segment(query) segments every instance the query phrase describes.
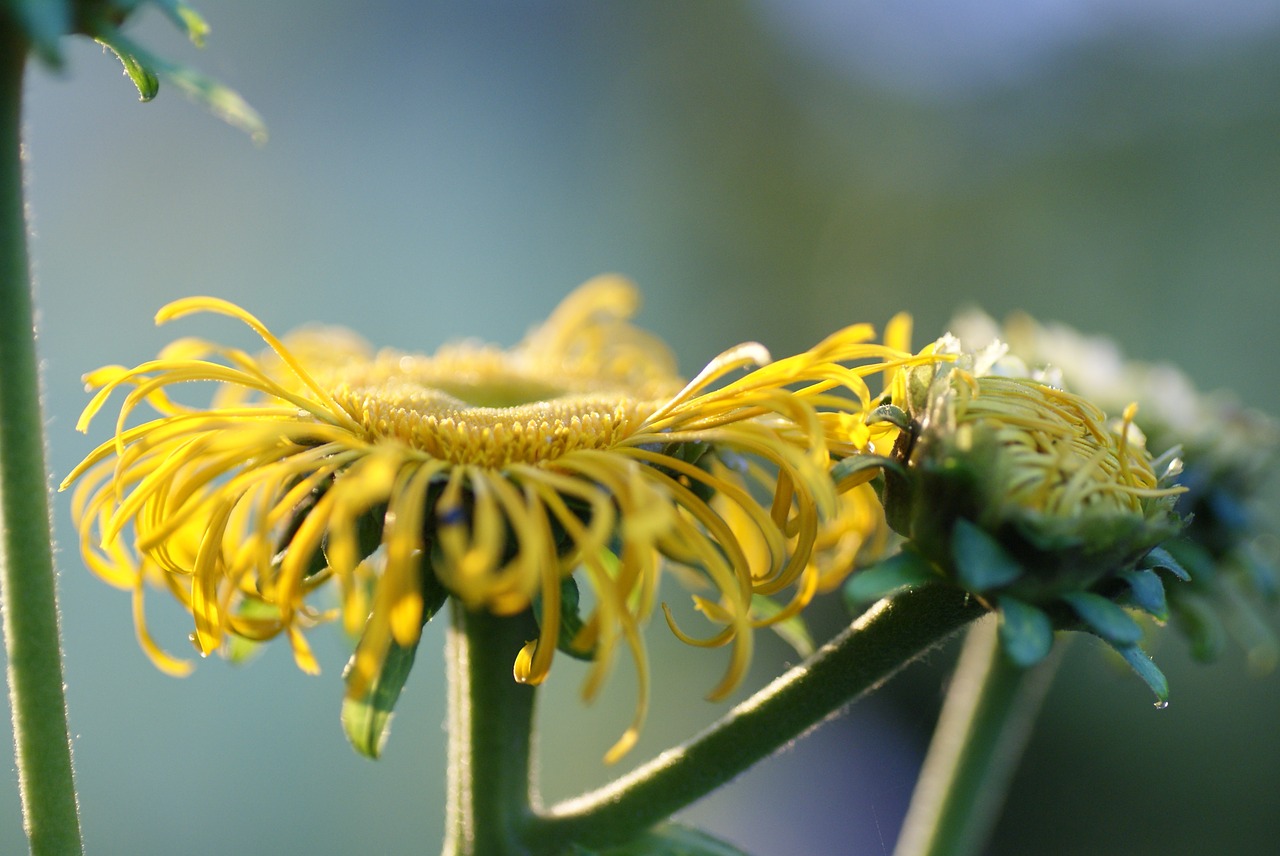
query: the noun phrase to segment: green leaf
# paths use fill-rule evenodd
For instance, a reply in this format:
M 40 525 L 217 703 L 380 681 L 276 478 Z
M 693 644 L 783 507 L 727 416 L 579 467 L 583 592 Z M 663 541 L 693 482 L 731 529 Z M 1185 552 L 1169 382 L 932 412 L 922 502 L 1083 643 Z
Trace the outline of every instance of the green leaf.
M 869 454 L 859 454 L 844 458 L 833 466 L 830 473 L 832 481 L 838 484 L 869 469 L 889 469 L 905 475 L 905 467 L 896 459 L 884 456 Z
M 625 845 L 604 850 L 586 849 L 576 845 L 571 852 L 576 856 L 747 856 L 746 852 L 696 829 L 673 823 L 666 823 Z
M 120 57 L 144 100 L 154 97 L 158 82 L 145 87 L 134 75 L 130 68 L 131 62 L 151 75 L 152 80 L 162 80 L 176 87 L 189 97 L 229 124 L 249 134 L 255 143 L 264 143 L 267 138 L 266 127 L 258 113 L 235 91 L 213 79 L 191 69 L 159 58 L 132 41 L 117 30 L 105 24 L 99 24 L 94 36 Z
M 371 684 L 366 693 L 357 698 L 345 698 L 342 705 L 341 716 L 344 730 L 353 747 L 363 755 L 375 759 L 379 757 L 388 735 L 393 712 L 413 665 L 418 643 L 406 648 L 392 641 L 379 675 Z
M 1043 660 L 1049 653 L 1053 644 L 1053 629 L 1050 619 L 1042 610 L 1011 597 L 1003 596 L 999 599 L 1000 621 L 998 633 L 1000 643 L 1011 660 L 1020 667 L 1027 668 Z
M 203 47 L 206 38 L 210 31 L 210 27 L 200 14 L 181 0 L 153 0 L 177 28 L 185 33 L 193 44 L 199 47 Z
M 928 561 L 914 551 L 904 550 L 877 563 L 853 573 L 843 587 L 844 600 L 851 612 L 860 613 L 868 605 L 902 589 L 927 584 L 938 580 L 938 576 Z
M 1143 568 L 1147 568 L 1166 571 L 1184 582 L 1191 581 L 1192 577 L 1182 565 L 1166 548 L 1157 546 L 1148 552 L 1139 565 Z
M 401 646 L 392 640 L 380 672 L 360 698 L 344 698 L 341 715 L 344 730 L 353 747 L 367 757 L 375 759 L 379 757 L 388 736 L 395 707 L 414 663 L 418 642 L 408 647 Z M 423 604 L 423 626 L 437 613 L 447 600 L 448 594 L 431 570 L 428 562 L 424 559 L 421 571 Z
M 1072 592 L 1062 595 L 1062 599 L 1072 608 L 1080 619 L 1100 637 L 1116 646 L 1132 645 L 1141 639 L 1142 633 L 1141 627 L 1126 610 L 1107 598 L 1091 592 Z
M 953 528 L 951 548 L 958 580 L 962 587 L 972 592 L 981 593 L 1010 584 L 1023 575 L 1024 568 L 1003 546 L 984 530 L 964 518 L 958 518 Z
M 1151 689 L 1157 697 L 1156 707 L 1161 708 L 1167 707 L 1169 691 L 1167 678 L 1146 653 L 1138 645 L 1112 645 L 1115 649 Z
M 141 101 L 146 102 L 152 100 L 159 92 L 159 80 L 155 73 L 138 59 L 136 55 L 122 49 L 100 37 L 98 40 L 100 44 L 112 51 L 123 66 L 125 73 L 135 85 Z
M 1161 621 L 1167 621 L 1169 612 L 1164 585 L 1159 575 L 1153 569 L 1140 569 L 1123 572 L 1121 576 L 1128 582 L 1133 603 Z
M 865 424 L 870 425 L 883 422 L 887 422 L 902 430 L 909 430 L 911 423 L 910 416 L 901 408 L 892 404 L 883 404 L 870 411 L 865 420 Z
M 809 657 L 814 651 L 813 639 L 801 614 L 796 614 L 786 619 L 769 625 L 770 629 L 786 642 L 802 657 Z M 752 599 L 751 612 L 753 619 L 769 619 L 777 615 L 783 608 L 764 595 L 754 595 Z

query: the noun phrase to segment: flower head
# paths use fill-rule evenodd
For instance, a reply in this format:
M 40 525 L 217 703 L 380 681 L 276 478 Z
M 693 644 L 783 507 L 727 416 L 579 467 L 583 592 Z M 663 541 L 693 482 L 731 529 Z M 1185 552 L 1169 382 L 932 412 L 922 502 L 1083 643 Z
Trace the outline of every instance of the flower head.
M 556 648 L 593 661 L 583 693 L 594 695 L 620 647 L 636 662 L 641 696 L 635 722 L 610 753 L 614 758 L 632 745 L 648 700 L 648 670 L 640 626 L 655 604 L 663 559 L 688 567 L 715 595 L 694 600 L 716 629 L 703 639 L 672 626 L 686 642 L 732 646 L 729 669 L 711 696 L 723 696 L 742 678 L 751 652 L 751 629 L 794 616 L 830 575 L 829 553 L 850 547 L 832 528 L 855 519 L 869 537 L 876 521 L 862 492 L 839 494 L 828 473 L 830 456 L 857 451 L 867 436 L 841 428 L 871 401 L 862 377 L 906 355 L 874 343 L 866 325 L 846 328 L 805 353 L 773 362 L 761 345 L 745 344 L 722 353 L 689 383 L 678 377 L 666 346 L 628 321 L 637 304 L 633 287 L 617 277 L 599 277 L 580 288 L 512 350 L 465 342 L 428 355 L 372 350 L 347 331 L 309 328 L 279 340 L 254 316 L 222 300 L 192 297 L 161 309 L 159 323 L 200 311 L 230 316 L 254 328 L 270 349 L 258 356 L 197 339 L 178 339 L 150 363 L 100 369 L 85 378 L 97 391 L 79 423 L 83 430 L 115 390 L 127 390 L 112 439 L 90 454 L 62 485 L 79 480 L 73 507 L 87 564 L 106 580 L 133 592 L 140 643 L 162 669 L 179 674 L 190 667 L 160 649 L 148 635 L 142 605 L 146 581 L 168 590 L 194 615 L 194 645 L 204 654 L 223 649 L 230 639 L 287 636 L 301 669 L 318 670 L 303 630 L 335 617 L 359 640 L 346 676 L 349 699 L 369 694 L 391 649 L 416 645 L 422 625 L 451 596 L 468 608 L 502 615 L 534 610 L 540 635 L 513 655 L 515 679 L 536 684 L 547 676 Z M 214 383 L 211 405 L 190 407 L 169 397 L 173 387 L 194 380 Z M 791 590 L 787 604 L 761 617 L 753 599 Z M 131 413 L 146 402 L 160 417 L 129 427 Z M 319 591 L 335 589 L 336 607 L 326 608 Z M 578 606 L 579 585 L 590 593 Z
M 935 363 L 905 368 L 895 380 L 888 401 L 874 414 L 900 432 L 885 466 L 884 500 L 889 524 L 909 541 L 905 554 L 888 567 L 929 577 L 938 573 L 1002 611 L 1005 646 L 1018 662 L 1032 663 L 1046 654 L 1052 637 L 1049 613 L 1066 609 L 1128 656 L 1142 656 L 1135 648 L 1141 629 L 1112 601 L 1136 596 L 1138 605 L 1163 617 L 1163 587 L 1154 572 L 1141 567 L 1158 545 L 1179 532 L 1182 523 L 1172 509 L 1181 490 L 1171 483 L 1181 467 L 1173 456 L 1153 460 L 1133 422 L 1133 406 L 1114 422 L 1088 400 L 1019 373 L 999 343 L 978 352 L 965 352 L 954 338 L 945 337 L 926 350 L 938 357 Z
M 1062 383 L 1108 409 L 1119 410 L 1129 401 L 1139 404 L 1135 420 L 1154 448 L 1179 448 L 1184 467 L 1177 480 L 1185 489 L 1178 502 L 1178 511 L 1188 519 L 1184 537 L 1169 542 L 1168 549 L 1191 574 L 1190 585 L 1176 586 L 1170 593 L 1171 611 L 1191 637 L 1194 652 L 1204 660 L 1216 655 L 1228 633 L 1237 637 L 1255 667 L 1266 670 L 1280 661 L 1280 643 L 1256 608 L 1258 595 L 1274 600 L 1280 589 L 1272 563 L 1261 548 L 1274 524 L 1260 500 L 1274 476 L 1280 455 L 1280 428 L 1274 419 L 1247 407 L 1225 391 L 1203 393 L 1174 365 L 1128 360 L 1114 341 L 1102 336 L 1087 336 L 1063 324 L 1042 324 L 1024 314 L 1013 315 L 1001 326 L 980 312 L 970 311 L 957 318 L 952 329 L 973 342 L 997 333 L 1008 340 L 1011 353 L 1032 369 L 1056 375 Z

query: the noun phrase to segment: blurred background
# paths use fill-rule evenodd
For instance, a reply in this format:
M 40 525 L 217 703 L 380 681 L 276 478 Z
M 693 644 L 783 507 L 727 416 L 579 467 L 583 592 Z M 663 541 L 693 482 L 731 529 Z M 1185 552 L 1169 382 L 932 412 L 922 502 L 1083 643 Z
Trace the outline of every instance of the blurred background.
M 142 106 L 112 57 L 82 40 L 71 49 L 66 73 L 32 70 L 27 129 L 51 464 L 56 482 L 111 429 L 104 419 L 85 437 L 74 432 L 86 369 L 149 359 L 170 337 L 196 333 L 256 348 L 237 324 L 210 318 L 159 331 L 150 322 L 157 307 L 184 294 L 215 294 L 246 306 L 279 332 L 309 321 L 347 324 L 375 343 L 423 350 L 464 335 L 512 344 L 575 284 L 603 270 L 631 275 L 647 295 L 641 322 L 670 341 L 690 374 L 725 347 L 756 338 L 780 355 L 807 347 L 840 325 L 913 311 L 921 343 L 941 333 L 954 309 L 978 304 L 999 317 L 1016 308 L 1117 338 L 1133 357 L 1176 361 L 1203 387 L 1225 386 L 1275 414 L 1280 363 L 1280 6 L 1269 0 L 1063 0 L 1031 3 L 1000 0 L 460 3 L 199 0 L 214 30 L 206 51 L 190 49 L 157 12 L 137 16 L 134 37 L 235 87 L 267 118 L 272 138 L 261 148 L 168 89 Z M 383 760 L 371 763 L 349 750 L 338 722 L 345 644 L 337 631 L 313 634 L 324 675 L 302 676 L 283 645 L 244 668 L 210 660 L 184 681 L 161 676 L 135 645 L 127 597 L 90 576 L 77 556 L 64 494 L 55 505 L 71 725 L 87 846 L 92 854 L 435 853 L 444 821 L 442 623 L 430 624 Z M 1173 683 L 1171 707 L 1154 711 L 1147 689 L 1082 638 L 1074 644 L 1048 701 L 993 842 L 991 854 L 1271 854 L 1280 835 L 1280 675 L 1252 676 L 1236 650 L 1210 668 L 1191 662 L 1182 639 L 1168 633 L 1155 655 Z M 948 648 L 684 815 L 760 856 L 883 854 L 891 850 L 955 653 Z M 583 669 L 562 657 L 540 707 L 542 792 L 554 800 L 616 774 L 598 760 L 630 719 L 633 681 L 621 668 L 592 708 L 576 699 Z M 701 700 L 725 667 L 724 652 L 684 650 L 657 621 L 648 636 L 656 665 L 653 720 L 624 768 L 693 733 L 724 709 Z M 25 850 L 8 741 L 0 741 L 0 854 Z M 183 652 L 190 621 L 158 596 L 150 602 L 156 636 Z M 741 697 L 795 658 L 769 636 Z M 815 632 L 828 635 L 847 620 L 834 602 L 815 610 Z

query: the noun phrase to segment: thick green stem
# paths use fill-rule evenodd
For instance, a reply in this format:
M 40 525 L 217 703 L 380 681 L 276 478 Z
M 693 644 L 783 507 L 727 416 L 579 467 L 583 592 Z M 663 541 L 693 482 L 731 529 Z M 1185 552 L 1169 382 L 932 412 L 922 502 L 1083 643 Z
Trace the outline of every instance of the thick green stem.
M 0 588 L 19 779 L 24 807 L 24 822 L 33 855 L 82 853 L 64 698 L 39 385 L 34 316 L 28 258 L 20 140 L 21 104 L 24 66 L 29 46 L 4 16 L 0 18 L 0 500 L 3 516 L 3 571 Z
M 969 856 L 980 852 L 1004 803 L 1006 793 L 1062 654 L 1062 639 L 1049 659 L 1028 670 L 1015 664 L 1007 657 L 998 641 L 997 622 L 993 617 L 974 626 L 968 634 L 907 814 L 894 856 Z
M 987 610 L 959 591 L 942 585 L 927 587 L 881 603 L 807 660 L 734 709 L 710 729 L 601 789 L 556 806 L 530 823 L 526 838 L 532 852 L 557 852 L 569 842 L 602 847 L 624 843 L 722 785 L 890 677 L 895 672 Z
M 449 680 L 448 719 L 449 728 L 448 795 L 444 856 L 511 856 L 528 852 L 520 840 L 521 829 L 530 816 L 530 763 L 535 688 L 515 682 L 512 670 L 515 657 L 526 641 L 537 637 L 537 629 L 528 613 L 513 617 L 495 616 L 482 611 L 473 612 L 451 600 L 452 618 L 446 649 Z

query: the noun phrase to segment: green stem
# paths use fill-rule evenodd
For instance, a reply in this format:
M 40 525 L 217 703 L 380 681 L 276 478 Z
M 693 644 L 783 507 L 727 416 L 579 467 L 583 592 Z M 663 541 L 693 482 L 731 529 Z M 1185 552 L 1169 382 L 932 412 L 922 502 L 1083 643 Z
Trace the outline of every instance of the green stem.
M 452 621 L 446 647 L 449 682 L 448 717 L 448 799 L 444 856 L 511 856 L 528 852 L 520 840 L 521 828 L 530 816 L 530 762 L 535 688 L 515 682 L 512 671 L 515 656 L 528 639 L 537 638 L 537 629 L 529 613 L 511 617 L 469 611 L 451 599 Z
M 24 68 L 29 45 L 6 16 L 0 18 L 0 320 L 0 501 L 3 517 L 3 571 L 0 588 L 19 781 L 24 807 L 24 822 L 33 855 L 82 853 L 63 690 L 47 479 L 35 340 L 35 325 L 26 238 L 20 132 Z
M 1008 787 L 1031 732 L 1036 717 L 1057 668 L 1064 645 L 1061 639 L 1049 659 L 1028 670 L 1009 660 L 998 641 L 997 622 L 993 617 L 976 625 L 969 631 L 893 856 L 964 856 L 980 852 L 999 814 Z
M 533 852 L 556 852 L 570 842 L 601 848 L 624 843 L 720 786 L 892 676 L 897 671 L 987 610 L 957 590 L 940 584 L 907 593 L 878 605 L 802 664 L 787 672 L 694 739 L 665 753 L 606 787 L 556 806 L 530 822 L 525 838 Z

